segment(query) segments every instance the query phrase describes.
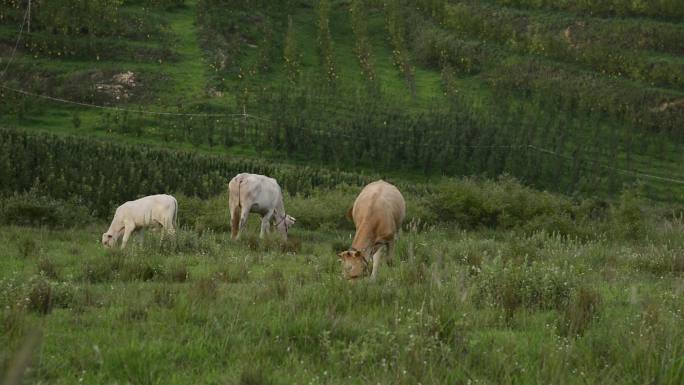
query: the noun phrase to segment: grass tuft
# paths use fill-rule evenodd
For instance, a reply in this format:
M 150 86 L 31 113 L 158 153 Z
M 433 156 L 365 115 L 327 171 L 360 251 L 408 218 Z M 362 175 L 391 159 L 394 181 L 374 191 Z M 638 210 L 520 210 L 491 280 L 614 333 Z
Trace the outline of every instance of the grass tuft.
M 585 287 L 580 287 L 573 295 L 573 297 L 563 311 L 559 321 L 558 330 L 561 335 L 566 336 L 582 336 L 590 326 L 598 317 L 602 308 L 602 298 L 599 292 L 593 289 Z

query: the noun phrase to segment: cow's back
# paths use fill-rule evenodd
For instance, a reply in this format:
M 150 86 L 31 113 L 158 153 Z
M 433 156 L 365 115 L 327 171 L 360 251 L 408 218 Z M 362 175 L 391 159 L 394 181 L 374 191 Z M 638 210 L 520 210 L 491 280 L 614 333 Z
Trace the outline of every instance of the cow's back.
M 395 186 L 382 180 L 369 183 L 361 192 L 355 201 L 352 211 L 352 217 L 357 228 L 357 232 L 361 231 L 367 234 L 357 234 L 357 236 L 371 238 L 382 238 L 394 235 L 400 227 L 405 215 L 405 202 L 403 196 Z
M 172 196 L 164 194 L 158 194 L 144 197 L 133 201 L 124 202 L 116 211 L 115 217 L 121 217 L 121 219 L 133 220 L 137 225 L 149 225 L 152 219 L 160 220 L 169 217 L 175 217 L 177 208 L 177 200 Z
M 282 206 L 282 192 L 280 187 L 275 179 L 267 176 L 256 174 L 242 173 L 233 178 L 229 184 L 229 188 L 231 192 L 231 197 L 235 196 L 239 201 L 239 205 L 252 208 L 256 212 L 263 214 L 277 206 Z

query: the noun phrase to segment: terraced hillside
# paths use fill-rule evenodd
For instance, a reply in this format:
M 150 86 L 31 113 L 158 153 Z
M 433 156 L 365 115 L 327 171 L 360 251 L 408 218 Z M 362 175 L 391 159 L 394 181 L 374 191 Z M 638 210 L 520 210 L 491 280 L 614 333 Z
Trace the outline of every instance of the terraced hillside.
M 680 0 L 487 0 L 483 1 L 405 0 L 30 0 L 0 0 L 0 384 L 7 384 L 535 384 L 628 384 L 681 385 L 684 374 L 684 143 L 684 2 Z M 344 216 L 365 184 L 381 177 L 401 189 L 407 209 L 391 263 L 381 263 L 376 279 L 343 280 L 337 252 L 349 250 L 356 226 Z M 238 172 L 261 173 L 279 180 L 287 214 L 297 218 L 284 240 L 276 233 L 259 240 L 260 218 L 252 214 L 240 240 L 231 239 L 227 181 Z M 172 193 L 179 203 L 175 234 L 137 231 L 125 249 L 108 249 L 100 242 L 118 205 L 144 195 Z
M 268 158 L 355 171 L 364 170 L 412 178 L 428 175 L 512 174 L 530 184 L 558 191 L 608 195 L 639 181 L 648 195 L 661 200 L 684 201 L 681 166 L 684 119 L 684 24 L 681 4 L 673 0 L 638 6 L 633 2 L 592 3 L 505 1 L 370 1 L 288 1 L 160 0 L 73 2 L 68 6 L 55 2 L 37 2 L 32 9 L 30 32 L 25 22 L 25 1 L 6 0 L 0 9 L 3 82 L 0 123 L 4 126 L 197 151 L 221 155 Z

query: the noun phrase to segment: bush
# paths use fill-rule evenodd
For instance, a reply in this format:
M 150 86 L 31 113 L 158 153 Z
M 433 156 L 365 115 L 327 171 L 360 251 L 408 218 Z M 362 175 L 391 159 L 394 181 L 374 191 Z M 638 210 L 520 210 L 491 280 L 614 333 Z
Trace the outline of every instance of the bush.
M 556 266 L 550 266 L 542 262 L 537 262 L 517 264 L 505 261 L 501 258 L 496 258 L 491 263 L 483 264 L 481 273 L 476 276 L 477 300 L 480 304 L 488 304 L 502 308 L 509 318 L 519 308 L 524 308 L 528 310 L 547 309 L 562 309 L 569 303 L 575 284 L 572 272 L 569 266 L 560 267 Z
M 634 189 L 625 189 L 621 194 L 616 206 L 613 207 L 612 214 L 612 232 L 613 236 L 624 239 L 643 239 L 648 233 L 646 213 L 643 207 L 645 203 L 639 192 Z
M 346 185 L 341 185 L 333 190 L 327 190 L 317 189 L 313 193 L 306 197 L 298 196 L 285 196 L 285 207 L 287 213 L 296 218 L 297 221 L 295 226 L 311 230 L 316 230 L 320 229 L 324 230 L 341 229 L 353 229 L 353 223 L 346 216 L 347 210 L 353 206 L 354 201 L 360 190 L 358 187 L 353 187 Z
M 559 226 L 557 230 L 566 231 L 574 231 L 574 224 L 569 216 L 573 213 L 573 206 L 569 200 L 561 196 L 535 190 L 524 186 L 513 178 L 504 176 L 495 181 L 470 178 L 442 182 L 436 186 L 428 201 L 428 206 L 437 218 L 443 221 L 455 223 L 464 228 L 473 229 L 484 227 L 509 229 L 525 227 L 530 221 L 555 221 L 566 222 L 565 227 Z M 532 231 L 536 230 L 536 226 L 530 226 L 526 229 Z
M 0 223 L 23 226 L 45 226 L 53 228 L 66 228 L 76 226 L 82 226 L 93 222 L 93 218 L 88 210 L 84 207 L 82 203 L 75 200 L 67 201 L 60 200 L 40 195 L 34 191 L 30 191 L 25 193 L 14 193 L 13 195 L 0 199 Z
M 202 199 L 195 197 L 188 197 L 182 194 L 176 195 L 179 209 L 178 216 L 179 225 L 193 229 L 201 235 L 205 231 L 226 232 L 230 232 L 230 222 L 229 203 L 227 193 L 223 193 L 207 199 Z

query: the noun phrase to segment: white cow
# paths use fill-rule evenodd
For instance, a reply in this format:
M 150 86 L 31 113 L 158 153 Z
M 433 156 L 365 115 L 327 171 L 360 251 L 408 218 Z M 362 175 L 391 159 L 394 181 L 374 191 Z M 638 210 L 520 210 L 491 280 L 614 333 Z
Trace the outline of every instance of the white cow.
M 163 231 L 174 235 L 177 222 L 177 218 L 178 204 L 175 198 L 169 195 L 160 194 L 158 195 L 147 196 L 134 201 L 129 201 L 119 206 L 116 210 L 114 217 L 108 230 L 102 236 L 102 244 L 106 247 L 114 247 L 123 233 L 121 248 L 125 247 L 131 234 L 137 229 L 148 227 L 154 227 L 159 226 L 163 227 Z
M 231 233 L 233 239 L 238 239 L 247 222 L 249 212 L 261 214 L 262 218 L 260 235 L 262 239 L 266 233 L 270 231 L 270 222 L 273 220 L 277 229 L 286 241 L 288 228 L 295 223 L 295 219 L 285 213 L 281 188 L 275 179 L 263 175 L 242 173 L 234 177 L 229 183 L 229 201 L 231 221 Z

